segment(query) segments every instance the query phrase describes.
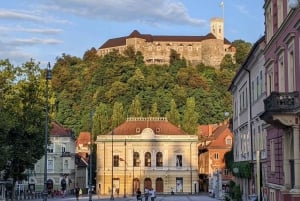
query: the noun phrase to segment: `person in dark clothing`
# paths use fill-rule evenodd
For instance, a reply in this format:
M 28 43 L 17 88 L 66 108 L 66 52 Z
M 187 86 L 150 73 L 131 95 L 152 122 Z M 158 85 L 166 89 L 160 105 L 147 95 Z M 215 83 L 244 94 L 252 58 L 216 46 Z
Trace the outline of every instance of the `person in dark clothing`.
M 142 195 L 140 189 L 138 188 L 136 192 L 137 201 L 143 200 L 142 199 Z
M 78 183 L 75 188 L 75 191 L 76 201 L 79 201 L 80 189 L 78 185 Z

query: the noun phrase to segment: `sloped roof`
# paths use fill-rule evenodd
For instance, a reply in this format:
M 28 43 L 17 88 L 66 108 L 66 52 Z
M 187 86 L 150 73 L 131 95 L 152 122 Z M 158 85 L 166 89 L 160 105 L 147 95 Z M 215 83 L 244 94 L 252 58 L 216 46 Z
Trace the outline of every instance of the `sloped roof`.
M 166 118 L 128 118 L 125 122 L 116 128 L 115 127 L 113 135 L 135 135 L 139 134 L 146 128 L 151 128 L 157 136 L 158 135 L 186 135 L 186 134 L 183 130 L 169 122 Z
M 91 134 L 88 132 L 80 132 L 79 137 L 78 135 L 76 143 L 77 145 L 81 144 L 86 145 L 90 144 L 91 140 Z
M 80 167 L 87 167 L 88 165 L 88 158 L 85 158 L 87 157 L 80 155 L 82 154 L 76 154 L 75 157 L 75 164 Z
M 73 129 L 65 128 L 60 124 L 56 121 L 52 121 L 54 122 L 51 122 L 51 126 L 52 126 L 50 130 L 50 134 L 51 136 L 60 137 L 74 137 L 74 134 L 72 130 Z
M 227 148 L 233 146 L 231 145 L 226 144 L 226 142 L 225 138 L 228 136 L 230 136 L 232 139 L 233 137 L 232 133 L 228 127 L 228 124 L 222 124 L 224 125 L 220 125 L 213 133 L 212 137 L 214 138 L 208 146 L 210 148 L 214 147 L 215 148 L 219 147 L 220 148 Z
M 139 38 L 143 39 L 147 42 L 160 41 L 181 42 L 200 42 L 204 40 L 211 39 L 216 39 L 216 37 L 211 33 L 208 34 L 204 36 L 183 36 L 157 35 L 145 34 L 141 34 L 136 30 L 135 30 L 128 36 L 126 36 L 117 38 L 113 38 L 106 41 L 99 49 L 108 48 L 127 45 L 126 44 L 126 39 L 131 38 Z M 227 44 L 231 44 L 228 40 L 224 38 L 224 43 Z
M 217 124 L 211 124 L 207 125 L 200 125 L 198 126 L 199 134 L 197 135 L 202 136 L 203 136 L 207 137 L 211 135 L 215 130 L 218 126 Z

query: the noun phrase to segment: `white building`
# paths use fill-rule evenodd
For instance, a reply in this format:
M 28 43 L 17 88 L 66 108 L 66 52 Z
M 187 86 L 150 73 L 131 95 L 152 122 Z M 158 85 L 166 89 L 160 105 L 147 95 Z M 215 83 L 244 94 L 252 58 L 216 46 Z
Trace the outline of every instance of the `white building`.
M 236 176 L 236 181 L 241 187 L 244 199 L 251 194 L 259 194 L 261 185 L 265 186 L 266 176 L 266 132 L 264 128 L 266 123 L 258 117 L 264 112 L 264 105 L 263 100 L 266 98 L 265 87 L 264 57 L 263 53 L 265 45 L 265 38 L 261 37 L 253 46 L 246 60 L 237 73 L 233 80 L 229 89 L 233 96 L 233 131 L 235 140 L 234 145 L 234 162 L 237 163 L 245 161 L 250 163 L 250 169 L 249 176 L 241 176 L 241 170 L 234 168 L 234 172 Z M 261 177 L 262 173 L 263 180 Z
M 70 129 L 65 128 L 57 122 L 52 122 L 52 127 L 50 131 L 50 140 L 51 144 L 48 145 L 47 164 L 47 181 L 51 187 L 51 184 L 53 187 L 51 191 L 61 190 L 61 182 L 64 178 L 67 184 L 66 189 L 68 193 L 74 188 L 75 182 L 75 137 L 73 131 Z M 34 184 L 35 188 L 34 191 L 42 192 L 44 188 L 44 167 L 45 159 L 43 156 L 34 166 L 33 173 L 29 175 L 29 184 Z

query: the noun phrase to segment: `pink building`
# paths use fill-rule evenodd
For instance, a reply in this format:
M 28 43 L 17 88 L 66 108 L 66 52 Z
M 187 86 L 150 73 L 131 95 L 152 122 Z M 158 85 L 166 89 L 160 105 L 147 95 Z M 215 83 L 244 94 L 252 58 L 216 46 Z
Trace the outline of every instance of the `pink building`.
M 300 79 L 297 79 L 300 74 L 299 52 L 300 46 L 300 2 L 297 0 L 292 1 L 284 0 L 265 0 L 264 6 L 265 12 L 265 24 L 266 46 L 264 53 L 265 58 L 266 98 L 264 101 L 264 110 L 261 116 L 269 125 L 266 126 L 267 134 L 267 192 L 268 200 L 273 201 L 300 201 L 300 173 L 299 128 L 300 106 L 299 101 Z

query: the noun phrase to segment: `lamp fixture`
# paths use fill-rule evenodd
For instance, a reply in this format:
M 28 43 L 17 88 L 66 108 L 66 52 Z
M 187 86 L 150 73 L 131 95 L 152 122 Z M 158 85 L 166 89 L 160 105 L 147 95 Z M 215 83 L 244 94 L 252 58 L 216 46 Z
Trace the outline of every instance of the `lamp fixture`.
M 300 0 L 289 0 L 288 2 L 288 6 L 292 9 L 296 9 L 299 8 L 300 4 Z

